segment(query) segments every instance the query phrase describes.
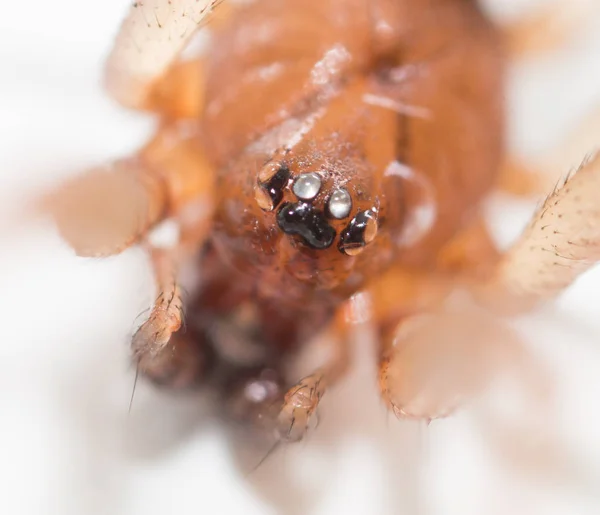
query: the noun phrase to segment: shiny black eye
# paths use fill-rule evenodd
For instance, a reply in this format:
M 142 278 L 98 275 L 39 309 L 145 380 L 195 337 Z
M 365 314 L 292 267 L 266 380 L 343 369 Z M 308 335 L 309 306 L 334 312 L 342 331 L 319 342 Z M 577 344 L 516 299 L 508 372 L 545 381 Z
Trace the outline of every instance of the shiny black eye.
M 304 202 L 286 203 L 282 206 L 277 215 L 277 221 L 280 228 L 287 234 L 300 236 L 307 245 L 315 249 L 323 249 L 328 248 L 332 244 L 336 234 L 334 229 L 328 224 L 322 213 L 318 211 L 311 205 Z
M 377 219 L 375 213 L 371 210 L 359 212 L 341 233 L 338 247 L 340 251 L 350 256 L 358 255 L 364 248 L 364 247 L 374 239 L 377 233 Z
M 271 211 L 283 200 L 283 191 L 290 179 L 290 171 L 287 165 L 281 164 L 276 173 L 265 182 L 259 182 L 256 188 L 255 195 L 257 201 L 262 209 L 266 211 Z

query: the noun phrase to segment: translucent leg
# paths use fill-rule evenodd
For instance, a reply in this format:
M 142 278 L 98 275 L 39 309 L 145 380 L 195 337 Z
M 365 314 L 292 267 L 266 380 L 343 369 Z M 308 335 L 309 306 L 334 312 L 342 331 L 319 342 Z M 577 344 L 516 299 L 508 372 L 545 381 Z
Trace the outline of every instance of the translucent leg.
M 502 311 L 515 312 L 530 309 L 544 301 L 557 296 L 600 259 L 600 205 L 598 193 L 600 189 L 600 155 L 596 155 L 585 162 L 578 170 L 554 189 L 534 215 L 529 225 L 519 240 L 507 251 L 493 271 L 490 278 L 476 291 L 484 301 Z
M 209 15 L 220 4 L 222 0 L 146 0 L 133 3 L 121 27 L 106 65 L 106 85 L 109 92 L 115 99 L 125 106 L 140 109 L 152 108 L 153 88 L 176 60 L 182 51 L 200 29 L 207 23 Z
M 163 126 L 155 138 L 134 157 L 99 167 L 67 182 L 42 199 L 39 208 L 53 217 L 61 234 L 78 255 L 96 257 L 116 254 L 145 238 L 146 234 L 159 222 L 166 218 L 179 215 L 188 205 L 204 203 L 208 212 L 212 203 L 213 185 L 213 172 L 200 147 L 197 134 L 181 123 Z

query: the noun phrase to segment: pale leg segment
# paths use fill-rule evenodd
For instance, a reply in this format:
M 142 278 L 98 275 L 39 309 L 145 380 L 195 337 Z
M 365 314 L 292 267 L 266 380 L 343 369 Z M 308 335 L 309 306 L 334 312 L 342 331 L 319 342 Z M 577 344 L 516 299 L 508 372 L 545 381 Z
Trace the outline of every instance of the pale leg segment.
M 479 298 L 490 306 L 503 312 L 518 312 L 534 308 L 541 303 L 557 296 L 600 259 L 600 153 L 585 161 L 577 171 L 571 175 L 549 195 L 535 214 L 531 222 L 519 240 L 505 253 L 487 281 L 476 289 Z
M 205 26 L 211 13 L 224 0 L 144 0 L 133 2 L 117 36 L 115 43 L 106 63 L 106 86 L 110 94 L 124 106 L 139 109 L 146 109 L 152 104 L 153 86 L 168 70 L 177 59 L 182 51 L 201 28 Z
M 350 321 L 348 317 L 349 303 L 339 309 L 334 321 L 328 329 L 322 335 L 323 345 L 327 345 L 330 353 L 323 365 L 314 372 L 302 379 L 285 394 L 283 404 L 277 419 L 275 429 L 277 440 L 290 443 L 301 440 L 309 430 L 314 420 L 319 403 L 328 388 L 334 385 L 344 376 L 350 365 L 350 346 L 349 337 Z
M 130 246 L 144 240 L 149 231 L 162 220 L 173 217 L 189 218 L 191 206 L 204 205 L 205 211 L 210 211 L 214 192 L 214 173 L 201 148 L 198 136 L 194 129 L 182 121 L 162 127 L 152 141 L 135 156 L 96 168 L 61 185 L 38 202 L 36 209 L 53 217 L 61 235 L 79 256 L 98 257 L 118 254 Z

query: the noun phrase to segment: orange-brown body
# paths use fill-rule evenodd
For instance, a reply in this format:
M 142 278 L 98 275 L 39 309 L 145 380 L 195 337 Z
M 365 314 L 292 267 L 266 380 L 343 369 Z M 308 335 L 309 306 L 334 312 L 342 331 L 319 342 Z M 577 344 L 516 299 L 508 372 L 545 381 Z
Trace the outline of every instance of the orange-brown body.
M 514 175 L 522 166 L 505 166 L 502 180 L 496 181 L 504 156 L 504 58 L 501 39 L 507 36 L 514 51 L 531 31 L 517 28 L 502 34 L 483 15 L 476 0 L 257 0 L 240 7 L 229 0 L 147 0 L 132 4 L 107 63 L 107 90 L 125 106 L 153 111 L 161 121 L 157 135 L 133 157 L 112 162 L 70 182 L 41 203 L 55 216 L 60 232 L 80 256 L 112 256 L 138 241 L 147 244 L 159 292 L 149 316 L 132 337 L 133 360 L 140 375 L 165 386 L 183 388 L 212 379 L 230 416 L 268 429 L 278 442 L 299 441 L 314 421 L 320 399 L 344 374 L 351 360 L 349 340 L 359 318 L 372 323 L 381 397 L 396 416 L 430 419 L 447 415 L 468 396 L 484 389 L 497 366 L 506 367 L 524 357 L 519 341 L 494 315 L 495 309 L 524 310 L 558 293 L 599 258 L 597 185 L 600 180 L 599 159 L 590 159 L 563 187 L 553 190 L 521 239 L 506 254 L 499 254 L 488 233 L 479 207 L 495 183 L 521 188 L 533 182 Z M 212 36 L 207 53 L 187 60 L 178 57 L 212 11 Z M 163 248 L 149 231 L 168 218 L 179 228 L 179 237 Z M 303 352 L 318 361 L 302 379 L 287 366 Z M 201 274 L 192 281 L 194 298 L 184 300 L 183 269 L 190 264 Z
M 155 382 L 175 387 L 191 386 L 211 375 L 239 418 L 274 422 L 279 440 L 302 439 L 324 391 L 341 377 L 349 362 L 352 297 L 364 291 L 371 300 L 370 319 L 377 330 L 381 395 L 392 408 L 430 417 L 445 410 L 407 409 L 406 391 L 396 377 L 404 376 L 401 351 L 394 348 L 399 325 L 412 314 L 435 309 L 456 284 L 488 272 L 498 256 L 481 221 L 480 204 L 495 183 L 504 155 L 504 57 L 499 33 L 472 0 L 259 0 L 227 10 L 234 4 L 217 0 L 157 0 L 133 4 L 107 65 L 107 86 L 122 104 L 154 111 L 162 122 L 156 137 L 133 158 L 118 161 L 65 185 L 53 207 L 60 231 L 81 256 L 114 255 L 135 242 L 148 242 L 160 293 L 147 320 L 133 336 L 132 347 L 137 370 Z M 287 358 L 315 337 L 328 341 L 333 349 L 324 363 L 290 389 L 286 370 Z M 192 33 L 198 26 L 190 11 L 200 16 L 215 8 L 209 49 L 204 56 L 177 61 L 177 40 L 183 22 Z M 169 217 L 180 227 L 180 240 L 171 248 L 159 249 L 146 237 L 151 228 Z M 177 272 L 199 250 L 192 298 L 184 302 Z
M 237 11 L 214 34 L 206 67 L 206 87 L 201 126 L 201 143 L 217 171 L 215 222 L 201 266 L 205 279 L 198 308 L 204 316 L 225 315 L 240 305 L 250 301 L 258 312 L 261 340 L 284 347 L 307 338 L 329 319 L 338 305 L 394 264 L 425 269 L 435 266 L 439 249 L 476 215 L 479 203 L 491 187 L 499 169 L 503 148 L 503 56 L 497 33 L 473 1 L 441 0 L 426 2 L 375 0 L 261 0 Z M 277 209 L 263 210 L 257 201 L 262 176 L 268 178 L 273 164 L 285 163 L 291 174 L 277 205 L 293 201 L 292 178 L 307 172 L 320 172 L 324 178 L 320 193 L 311 203 L 322 211 L 328 194 L 334 187 L 345 186 L 352 197 L 352 210 L 347 220 L 330 220 L 337 237 L 327 249 L 314 249 L 282 231 L 277 222 Z M 358 255 L 346 255 L 337 246 L 340 232 L 355 214 L 371 207 L 377 210 L 377 235 Z

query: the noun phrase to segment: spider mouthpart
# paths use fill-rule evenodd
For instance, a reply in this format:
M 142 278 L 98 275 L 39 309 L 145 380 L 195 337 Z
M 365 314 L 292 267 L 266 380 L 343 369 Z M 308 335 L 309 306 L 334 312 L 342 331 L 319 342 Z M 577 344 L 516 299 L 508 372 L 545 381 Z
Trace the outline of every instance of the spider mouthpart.
M 354 256 L 363 251 L 364 247 L 374 239 L 377 233 L 377 219 L 375 213 L 371 210 L 367 210 L 359 213 L 353 218 L 345 229 L 340 234 L 339 250 L 349 256 Z
M 277 223 L 284 233 L 291 235 L 297 235 L 301 237 L 307 245 L 315 249 L 325 249 L 331 246 L 336 235 L 335 231 L 327 222 L 323 214 L 307 203 L 301 202 L 296 203 L 286 203 L 282 206 L 277 215 Z
M 283 200 L 283 190 L 288 184 L 290 177 L 290 171 L 286 164 L 276 165 L 269 163 L 259 174 L 259 181 L 255 189 L 255 198 L 260 208 L 266 211 L 271 211 Z

